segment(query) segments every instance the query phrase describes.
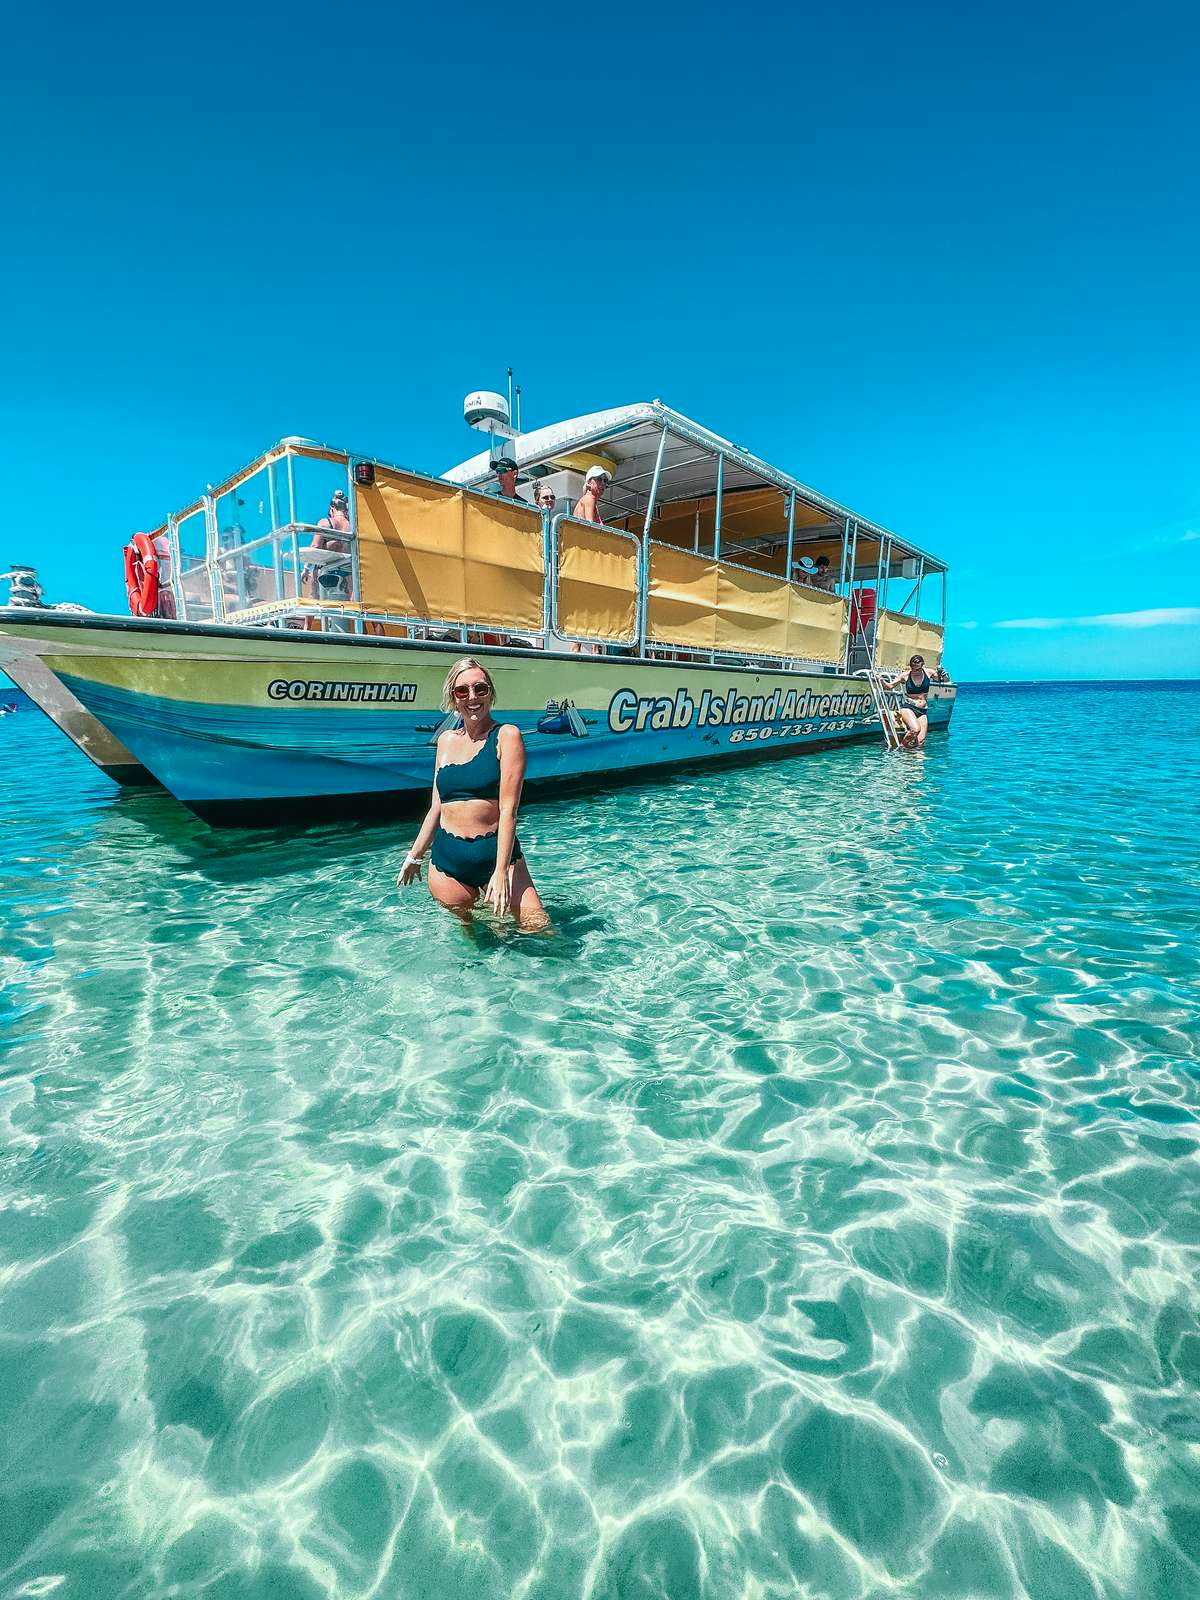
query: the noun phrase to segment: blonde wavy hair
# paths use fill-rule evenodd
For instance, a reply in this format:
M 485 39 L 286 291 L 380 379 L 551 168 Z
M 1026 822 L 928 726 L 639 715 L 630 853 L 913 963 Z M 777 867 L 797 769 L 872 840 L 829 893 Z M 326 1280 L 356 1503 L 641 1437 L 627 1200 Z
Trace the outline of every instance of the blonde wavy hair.
M 494 682 L 488 669 L 474 658 L 467 657 L 461 659 L 451 667 L 443 683 L 441 703 L 444 711 L 448 712 L 456 709 L 453 690 L 459 676 L 466 670 L 475 669 L 482 673 L 488 684 L 491 691 L 491 701 L 494 708 L 496 701 L 496 691 Z

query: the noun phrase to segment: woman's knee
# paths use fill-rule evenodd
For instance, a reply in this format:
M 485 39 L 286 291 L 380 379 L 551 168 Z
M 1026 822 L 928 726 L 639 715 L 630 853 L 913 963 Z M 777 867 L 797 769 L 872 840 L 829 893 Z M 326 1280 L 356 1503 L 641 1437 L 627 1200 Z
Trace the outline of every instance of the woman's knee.
M 510 867 L 510 905 L 519 924 L 524 928 L 535 930 L 548 926 L 549 918 L 533 883 L 524 857 Z

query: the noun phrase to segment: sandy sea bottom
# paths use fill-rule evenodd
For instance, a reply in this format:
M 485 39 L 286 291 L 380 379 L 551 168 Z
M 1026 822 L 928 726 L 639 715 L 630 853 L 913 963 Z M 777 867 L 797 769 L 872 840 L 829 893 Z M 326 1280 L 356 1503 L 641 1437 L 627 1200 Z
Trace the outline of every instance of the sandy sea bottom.
M 161 793 L 118 794 L 31 710 L 0 724 L 0 956 L 0 1595 L 314 1600 L 331 1595 L 495 1600 L 857 1599 L 1179 1600 L 1200 1593 L 1200 1336 L 1196 930 L 1200 922 L 1200 686 L 965 690 L 952 731 L 915 756 L 856 748 L 527 808 L 520 834 L 558 931 L 536 940 L 483 924 L 471 936 L 393 878 L 412 831 L 349 826 L 258 835 L 210 833 Z

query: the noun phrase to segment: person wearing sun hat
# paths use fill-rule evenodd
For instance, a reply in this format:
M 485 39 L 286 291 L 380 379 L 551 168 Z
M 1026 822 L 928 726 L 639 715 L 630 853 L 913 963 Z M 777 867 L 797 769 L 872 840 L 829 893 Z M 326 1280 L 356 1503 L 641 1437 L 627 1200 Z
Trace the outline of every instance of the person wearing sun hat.
M 518 463 L 511 456 L 502 456 L 491 461 L 491 470 L 496 476 L 496 482 L 485 491 L 494 496 L 523 504 L 527 503 L 517 492 L 516 488 L 518 471 Z
M 611 481 L 612 475 L 603 465 L 592 465 L 585 470 L 583 492 L 574 507 L 573 514 L 574 518 L 599 524 L 603 523 L 598 502 Z

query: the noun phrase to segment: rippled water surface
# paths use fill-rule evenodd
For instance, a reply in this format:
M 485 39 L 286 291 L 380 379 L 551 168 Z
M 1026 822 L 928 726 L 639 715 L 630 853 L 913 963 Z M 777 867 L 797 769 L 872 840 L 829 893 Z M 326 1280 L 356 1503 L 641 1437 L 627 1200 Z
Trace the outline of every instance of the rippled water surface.
M 520 834 L 558 930 L 546 939 L 460 929 L 418 892 L 392 889 L 412 825 L 246 834 L 211 833 L 160 793 L 116 793 L 32 710 L 0 722 L 3 1003 L 0 1033 L 0 1595 L 510 1600 L 927 1597 L 1176 1600 L 1200 1594 L 1200 1215 L 1196 947 L 1200 913 L 1200 686 L 964 690 L 953 729 L 919 755 L 860 748 L 526 808 Z

